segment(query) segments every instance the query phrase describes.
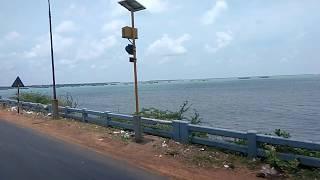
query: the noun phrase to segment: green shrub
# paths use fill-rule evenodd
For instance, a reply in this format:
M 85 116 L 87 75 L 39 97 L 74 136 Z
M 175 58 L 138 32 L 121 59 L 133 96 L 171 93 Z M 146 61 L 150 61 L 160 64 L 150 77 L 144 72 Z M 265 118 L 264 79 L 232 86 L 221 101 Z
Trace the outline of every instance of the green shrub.
M 51 104 L 52 100 L 53 99 L 49 96 L 38 93 L 33 92 L 29 92 L 27 93 L 20 93 L 20 101 L 36 103 L 44 104 L 48 105 L 46 104 Z M 16 99 L 17 99 L 17 97 L 13 98 Z
M 280 137 L 286 138 L 290 138 L 291 137 L 290 133 L 285 131 L 286 130 L 276 129 L 275 128 L 274 134 Z
M 313 157 L 320 158 L 320 152 L 318 151 L 313 151 L 301 148 L 295 148 L 288 146 L 274 145 L 275 148 L 277 152 L 288 153 L 296 154 L 301 155 Z M 284 138 L 289 138 L 291 137 L 290 133 L 284 130 L 278 129 L 274 129 L 276 130 L 272 133 L 274 134 L 267 134 L 269 135 L 273 135 Z M 261 147 L 265 149 L 267 149 L 264 146 L 268 145 L 266 144 L 262 144 Z
M 185 120 L 191 123 L 192 124 L 199 124 L 201 123 L 201 119 L 200 115 L 196 109 L 193 109 L 193 114 L 188 116 L 186 115 L 190 110 L 192 106 L 193 105 L 190 105 L 188 101 L 184 101 L 177 111 L 161 110 L 152 107 L 150 108 L 143 108 L 141 112 L 140 111 L 140 115 L 144 117 L 157 119 L 164 120 L 170 120 L 168 121 L 177 120 Z M 150 128 L 157 129 L 167 130 L 171 129 L 171 126 L 165 125 L 157 125 L 159 124 L 155 125 L 157 126 L 143 125 Z M 192 132 L 191 137 L 195 136 L 205 138 L 209 137 L 207 133 L 199 132 Z
M 299 161 L 296 159 L 295 159 L 291 161 L 286 161 L 279 159 L 277 155 L 277 151 L 276 147 L 275 147 L 271 145 L 266 145 L 265 148 L 266 158 L 266 162 L 277 169 L 282 171 L 285 172 L 289 172 L 294 173 L 292 172 L 297 172 L 298 170 Z
M 20 98 L 20 101 L 36 103 L 44 104 L 47 105 L 52 103 L 52 99 L 51 96 L 50 96 L 35 92 L 22 92 L 24 93 L 20 93 L 19 100 Z M 78 106 L 78 103 L 73 97 L 70 93 L 66 93 L 66 94 L 59 97 L 58 100 L 60 106 L 67 106 L 72 107 L 74 108 Z M 17 100 L 17 94 L 16 96 L 11 98 Z
M 265 161 L 271 165 L 279 170 L 286 172 L 295 173 L 297 173 L 302 170 L 298 168 L 299 164 L 300 164 L 298 160 L 296 159 L 289 161 L 280 160 L 277 156 L 277 153 L 288 153 L 307 156 L 313 157 L 320 158 L 320 152 L 318 151 L 311 151 L 306 149 L 300 148 L 295 148 L 288 146 L 276 145 L 272 145 L 264 143 L 259 146 L 264 149 L 266 154 L 266 158 Z M 269 135 L 273 135 L 284 138 L 289 138 L 291 137 L 290 133 L 280 129 L 276 129 L 273 133 L 274 134 L 267 134 Z
M 190 122 L 192 124 L 199 124 L 201 123 L 201 119 L 200 115 L 196 109 L 192 110 L 194 111 L 193 115 L 189 116 L 186 116 L 186 113 L 189 112 L 189 111 L 192 106 L 191 104 L 190 106 L 188 101 L 185 101 L 179 108 L 177 111 L 161 110 L 152 107 L 150 108 L 143 108 L 140 113 L 140 115 L 144 117 L 157 119 L 166 120 L 186 120 Z
M 71 93 L 66 93 L 65 95 L 61 95 L 59 98 L 59 104 L 62 106 L 68 106 L 74 108 L 78 107 L 79 106 L 78 101 L 74 99 Z

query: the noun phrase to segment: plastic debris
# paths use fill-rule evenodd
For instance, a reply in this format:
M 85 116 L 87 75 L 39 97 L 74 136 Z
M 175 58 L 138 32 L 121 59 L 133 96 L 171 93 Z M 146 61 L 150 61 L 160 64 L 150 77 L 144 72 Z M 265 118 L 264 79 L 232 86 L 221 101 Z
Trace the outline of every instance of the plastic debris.
M 167 146 L 166 141 L 163 141 L 162 143 L 162 147 L 168 147 L 168 144 Z
M 269 167 L 271 166 L 267 164 L 267 165 L 262 166 L 262 167 L 259 173 L 256 174 L 257 177 L 267 178 L 268 177 L 273 177 L 280 176 L 279 172 L 273 167 Z
M 129 138 L 130 136 L 130 134 L 126 132 L 127 133 L 125 133 L 121 136 L 124 138 Z
M 190 151 L 190 149 L 188 148 L 183 151 L 186 152 Z
M 125 137 L 126 138 L 130 138 L 130 135 L 129 134 L 125 134 L 124 138 Z

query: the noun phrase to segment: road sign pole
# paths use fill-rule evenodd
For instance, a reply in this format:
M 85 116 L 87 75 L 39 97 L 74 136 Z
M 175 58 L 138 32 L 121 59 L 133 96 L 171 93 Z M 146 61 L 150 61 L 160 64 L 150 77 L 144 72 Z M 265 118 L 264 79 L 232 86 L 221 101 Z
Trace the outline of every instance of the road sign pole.
M 24 87 L 24 85 L 19 77 L 19 75 L 14 82 L 11 87 L 17 88 L 17 111 L 19 115 L 20 112 L 20 87 Z
M 20 113 L 20 87 L 18 84 L 17 91 L 17 100 L 18 104 L 17 105 L 17 111 L 19 115 Z

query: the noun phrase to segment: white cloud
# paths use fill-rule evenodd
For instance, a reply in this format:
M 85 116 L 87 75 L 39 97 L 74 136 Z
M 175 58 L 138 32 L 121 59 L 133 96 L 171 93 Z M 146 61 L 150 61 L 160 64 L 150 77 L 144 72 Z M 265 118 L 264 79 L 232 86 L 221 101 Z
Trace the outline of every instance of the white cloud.
M 289 62 L 289 58 L 287 57 L 282 57 L 280 60 L 281 63 L 285 63 Z
M 64 11 L 64 16 L 69 17 L 82 17 L 87 16 L 88 12 L 86 11 L 88 11 L 86 7 L 80 4 L 71 3 L 68 8 Z
M 115 46 L 117 42 L 117 39 L 115 35 L 111 35 L 107 37 L 97 38 L 93 38 L 75 39 L 72 37 L 65 36 L 55 33 L 53 36 L 54 54 L 57 64 L 71 68 L 73 68 L 81 61 L 94 60 L 103 56 L 107 54 L 107 50 Z M 49 35 L 45 36 L 41 36 L 38 40 L 36 44 L 28 51 L 23 52 L 22 55 L 23 58 L 28 58 L 29 62 L 36 63 L 40 63 L 46 58 L 50 57 L 50 46 Z
M 13 32 L 8 32 L 10 33 L 6 34 L 4 38 L 9 41 L 12 41 L 17 39 L 21 36 L 18 32 L 14 31 L 11 31 Z
M 201 21 L 204 25 L 208 25 L 213 24 L 223 11 L 227 10 L 228 9 L 228 5 L 226 1 L 224 0 L 217 0 L 214 5 L 213 5 L 211 9 L 210 9 L 206 12 L 205 13 L 202 18 Z
M 215 47 L 210 46 L 212 45 L 207 44 L 206 43 L 205 48 L 208 52 L 215 53 L 219 50 L 226 47 L 232 42 L 234 38 L 233 37 L 233 33 L 230 31 L 226 31 L 228 32 L 216 32 L 216 43 Z
M 60 33 L 64 33 L 73 32 L 77 30 L 77 28 L 74 22 L 72 21 L 67 20 L 65 21 L 64 21 L 58 25 L 55 29 L 55 32 Z
M 45 57 L 50 55 L 50 46 L 49 35 L 48 37 L 44 37 L 39 38 L 40 40 L 41 41 L 31 48 L 31 50 L 27 51 L 24 52 L 23 55 L 25 58 L 34 58 Z M 58 34 L 54 34 L 53 37 L 54 53 L 58 53 L 62 55 L 69 52 L 68 49 L 69 48 L 74 44 L 74 39 L 70 37 L 64 37 Z
M 17 52 L 13 51 L 14 52 L 6 53 L 0 53 L 0 59 L 2 59 L 7 58 L 5 59 L 12 58 L 16 58 L 19 54 Z
M 104 32 L 110 32 L 112 33 L 121 32 L 121 28 L 124 26 L 125 26 L 126 23 L 122 20 L 112 20 L 112 21 L 107 23 L 103 25 L 102 30 Z
M 62 65 L 73 65 L 75 61 L 73 60 L 67 59 L 63 59 L 59 58 L 58 60 L 57 58 L 57 64 Z
M 187 50 L 184 45 L 185 42 L 191 39 L 191 37 L 189 34 L 185 34 L 175 39 L 170 37 L 166 34 L 164 34 L 161 38 L 155 41 L 151 44 L 149 46 L 147 50 L 147 55 L 152 55 L 164 57 L 172 56 L 176 56 L 181 55 L 187 53 Z
M 25 51 L 24 53 L 24 57 L 27 58 L 34 58 L 39 56 L 43 56 L 44 54 L 48 54 L 46 53 L 50 51 L 46 48 L 47 49 L 43 48 L 47 46 L 43 46 L 43 44 L 37 44 L 33 47 L 32 47 L 30 51 Z
M 68 51 L 67 47 L 68 48 L 69 48 L 73 46 L 75 41 L 74 38 L 70 37 L 65 37 L 57 35 L 56 35 L 54 39 L 55 45 L 54 43 L 55 51 L 55 52 L 60 53 Z
M 129 13 L 128 12 L 125 8 L 124 8 L 120 6 L 118 2 L 120 0 L 109 0 L 109 4 L 108 5 L 106 5 L 110 7 L 108 12 L 106 12 L 108 13 L 104 15 L 108 16 L 111 15 L 111 17 L 116 17 L 121 16 Z
M 169 4 L 167 0 L 140 0 L 139 2 L 147 8 L 147 10 L 151 12 L 152 13 L 160 13 L 165 11 L 168 10 L 169 6 Z
M 230 31 L 226 31 L 228 32 L 218 32 L 216 33 L 218 48 L 223 48 L 229 45 L 230 43 L 233 39 L 232 32 Z
M 84 43 L 82 47 L 78 49 L 77 56 L 76 54 L 76 59 L 82 60 L 86 60 L 93 59 L 101 57 L 105 52 L 106 54 L 106 50 L 115 46 L 117 42 L 117 38 L 113 35 L 103 38 L 99 40 L 90 41 L 86 43 Z

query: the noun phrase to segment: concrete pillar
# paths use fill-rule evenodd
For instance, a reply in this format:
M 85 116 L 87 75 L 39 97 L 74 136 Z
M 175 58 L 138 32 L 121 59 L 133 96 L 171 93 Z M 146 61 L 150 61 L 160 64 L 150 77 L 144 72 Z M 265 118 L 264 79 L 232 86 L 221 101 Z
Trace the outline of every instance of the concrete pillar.
M 189 143 L 189 135 L 188 124 L 190 124 L 186 121 L 181 121 L 180 124 L 180 138 L 182 143 Z
M 143 141 L 142 131 L 142 128 L 141 117 L 137 115 L 136 114 L 133 118 L 133 123 L 135 135 L 135 140 L 138 144 L 139 143 Z
M 71 107 L 67 106 L 64 108 L 64 117 L 67 118 L 69 117 L 69 108 Z
M 176 120 L 175 120 L 173 121 L 172 122 L 172 127 L 173 133 L 172 131 L 173 137 L 173 139 L 176 141 L 180 142 L 180 121 Z
M 250 129 L 247 133 L 248 149 L 248 157 L 251 158 L 255 158 L 257 155 L 257 144 L 256 137 L 257 131 L 251 130 Z
M 189 135 L 188 124 L 190 124 L 186 121 L 179 120 L 175 120 L 172 125 L 173 127 L 173 139 L 180 142 L 184 143 L 188 143 L 189 141 Z
M 110 111 L 105 111 L 103 116 L 103 120 L 106 122 L 104 122 L 105 126 L 108 126 L 106 127 L 110 126 L 111 117 L 109 115 Z
M 86 111 L 88 109 L 83 108 L 85 109 L 82 109 L 82 121 L 84 122 L 88 122 L 87 117 L 88 119 L 88 115 Z

